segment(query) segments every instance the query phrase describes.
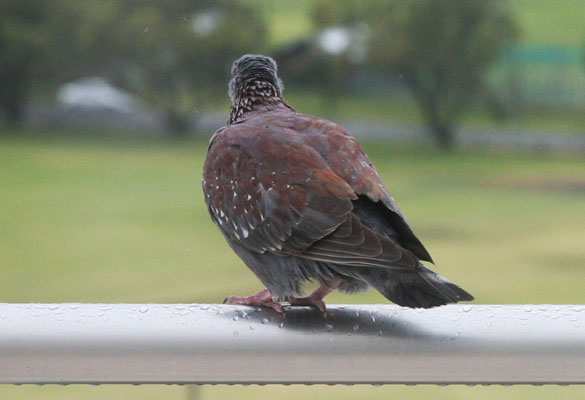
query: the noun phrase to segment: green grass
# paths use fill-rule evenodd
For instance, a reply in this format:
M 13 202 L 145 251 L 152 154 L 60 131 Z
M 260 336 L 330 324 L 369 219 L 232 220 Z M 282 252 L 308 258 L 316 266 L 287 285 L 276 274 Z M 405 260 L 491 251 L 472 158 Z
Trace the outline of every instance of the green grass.
M 521 40 L 526 43 L 533 44 L 549 44 L 582 47 L 585 41 L 585 26 L 584 22 L 585 10 L 585 2 L 581 0 L 563 0 L 559 1 L 551 0 L 512 0 L 510 2 L 522 33 Z
M 253 6 L 262 14 L 267 26 L 268 41 L 271 46 L 279 46 L 300 39 L 306 38 L 313 30 L 310 14 L 315 1 L 311 0 L 298 0 L 294 1 L 278 0 L 246 0 L 246 2 Z
M 116 140 L 40 136 L 32 132 L 20 137 L 0 137 L 0 302 L 220 302 L 227 294 L 248 294 L 262 286 L 231 251 L 207 215 L 200 188 L 200 174 L 207 143 Z M 585 165 L 582 157 L 557 155 L 463 151 L 447 154 L 428 148 L 366 143 L 365 147 L 414 228 L 437 262 L 435 269 L 474 294 L 478 303 L 585 303 L 582 284 L 585 280 L 585 225 Z M 355 387 L 205 386 L 201 392 L 203 399 L 307 398 L 332 399 L 358 398 L 515 399 L 584 398 L 585 387 L 450 387 L 418 386 Z M 87 399 L 110 398 L 139 399 L 185 399 L 188 389 L 175 386 L 49 386 L 0 386 L 0 399 Z M 387 303 L 380 295 L 372 291 L 354 296 L 333 293 L 328 302 Z

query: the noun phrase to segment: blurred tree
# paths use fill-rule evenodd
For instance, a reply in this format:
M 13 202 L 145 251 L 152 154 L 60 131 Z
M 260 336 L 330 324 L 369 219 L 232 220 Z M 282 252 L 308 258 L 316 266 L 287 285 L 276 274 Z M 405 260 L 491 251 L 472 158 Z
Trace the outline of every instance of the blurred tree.
M 0 114 L 11 124 L 20 123 L 24 121 L 31 91 L 41 93 L 69 80 L 98 73 L 103 70 L 104 59 L 109 61 L 111 53 L 110 47 L 105 50 L 98 46 L 106 34 L 103 30 L 104 23 L 115 17 L 115 3 L 106 1 L 99 2 L 68 0 L 0 0 Z
M 147 103 L 164 110 L 169 131 L 176 135 L 183 135 L 196 108 L 225 95 L 231 62 L 244 53 L 260 51 L 266 42 L 263 22 L 253 9 L 236 0 L 188 0 L 177 2 L 158 0 L 104 0 L 97 2 L 90 0 L 0 0 L 0 109 L 8 121 L 22 121 L 31 83 L 56 85 L 79 77 L 95 75 L 106 77 L 138 96 Z
M 48 14 L 48 9 L 44 3 L 40 4 L 33 0 L 12 1 L 0 0 L 0 112 L 9 123 L 14 124 L 22 122 L 25 116 L 25 107 L 27 94 L 30 87 L 36 64 L 40 59 L 40 55 L 47 41 L 45 21 Z
M 323 50 L 315 40 L 303 40 L 279 49 L 274 55 L 279 67 L 279 74 L 290 87 L 307 92 L 317 93 L 321 102 L 321 108 L 323 112 L 333 115 L 337 111 L 339 97 L 346 93 L 349 87 L 348 83 L 351 75 L 352 67 L 346 54 L 330 54 Z
M 108 36 L 101 45 L 109 47 L 114 53 L 109 61 L 108 74 L 118 84 L 137 95 L 147 102 L 164 110 L 168 129 L 176 136 L 184 135 L 189 125 L 189 119 L 197 108 L 225 94 L 227 90 L 227 79 L 232 62 L 244 53 L 257 52 L 263 48 L 265 41 L 264 23 L 253 9 L 235 0 L 197 0 L 174 2 L 159 0 L 127 0 L 123 2 L 116 2 L 118 8 L 116 18 L 112 19 L 112 25 L 102 31 Z
M 454 140 L 454 129 L 461 117 L 486 88 L 485 77 L 489 67 L 498 57 L 504 48 L 516 38 L 517 30 L 505 0 L 416 0 L 374 1 L 362 3 L 358 6 L 354 2 L 326 0 L 318 6 L 315 20 L 322 25 L 340 24 L 353 24 L 357 21 L 364 21 L 370 29 L 369 51 L 368 60 L 373 65 L 389 71 L 399 77 L 410 90 L 426 122 L 438 143 L 442 148 L 451 148 Z
M 313 37 L 295 42 L 279 49 L 275 54 L 275 58 L 279 65 L 279 69 L 285 81 L 296 88 L 311 92 L 317 92 L 322 101 L 321 107 L 325 113 L 335 114 L 339 103 L 339 98 L 353 88 L 354 77 L 365 57 L 364 44 L 366 37 L 364 24 L 343 24 L 340 18 L 336 18 L 330 12 L 347 10 L 350 5 L 361 6 L 352 2 L 341 5 L 336 2 L 320 2 L 312 10 L 311 20 L 319 32 Z

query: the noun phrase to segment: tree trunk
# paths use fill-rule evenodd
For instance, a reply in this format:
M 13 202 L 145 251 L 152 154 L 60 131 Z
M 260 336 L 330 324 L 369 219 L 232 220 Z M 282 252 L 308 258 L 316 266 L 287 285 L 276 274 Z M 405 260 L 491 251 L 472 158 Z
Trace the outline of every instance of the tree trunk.
M 453 150 L 455 142 L 454 131 L 450 125 L 446 123 L 439 123 L 435 124 L 432 124 L 431 127 L 434 136 L 438 146 L 442 149 L 448 151 Z
M 452 122 L 448 117 L 441 115 L 440 95 L 437 95 L 431 91 L 425 90 L 420 86 L 416 80 L 412 79 L 407 82 L 419 107 L 422 117 L 439 147 L 444 150 L 449 151 L 453 150 L 455 143 L 455 137 Z
M 185 114 L 173 109 L 167 109 L 165 113 L 165 127 L 170 137 L 176 139 L 182 139 L 188 136 L 190 128 L 189 118 Z
M 29 78 L 28 69 L 26 65 L 11 65 L 4 70 L 0 79 L 2 83 L 2 88 L 0 88 L 0 107 L 5 120 L 10 125 L 19 125 L 23 123 L 25 119 L 26 101 L 28 92 Z

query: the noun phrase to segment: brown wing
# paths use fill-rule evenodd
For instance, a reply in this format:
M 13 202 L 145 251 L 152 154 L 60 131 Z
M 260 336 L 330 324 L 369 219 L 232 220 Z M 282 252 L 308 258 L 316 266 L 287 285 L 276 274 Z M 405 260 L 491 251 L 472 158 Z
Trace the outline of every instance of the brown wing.
M 385 214 L 388 223 L 397 234 L 400 245 L 411 252 L 423 261 L 433 262 L 432 258 L 421 242 L 415 235 L 404 215 L 387 189 L 375 168 L 357 141 L 346 131 L 341 126 L 333 129 L 337 133 L 332 135 L 336 143 L 327 154 L 327 160 L 328 164 L 336 174 L 349 183 L 358 195 L 365 195 Z
M 431 256 L 413 232 L 404 215 L 387 189 L 375 168 L 355 138 L 342 127 L 332 122 L 307 115 L 296 114 L 294 119 L 282 114 L 274 113 L 270 123 L 281 128 L 299 134 L 303 142 L 318 152 L 335 174 L 349 184 L 356 194 L 367 196 L 384 215 L 390 228 L 395 231 L 399 244 L 423 261 L 433 262 Z M 263 121 L 254 118 L 250 123 L 259 126 Z
M 228 239 L 258 253 L 268 252 L 285 255 L 293 255 L 315 260 L 355 266 L 378 266 L 396 268 L 414 268 L 418 263 L 416 257 L 391 240 L 376 233 L 363 225 L 359 219 L 351 213 L 353 207 L 352 200 L 358 199 L 355 190 L 331 169 L 321 154 L 305 141 L 306 136 L 264 120 L 265 124 L 235 124 L 218 133 L 211 144 L 204 167 L 203 186 L 209 210 L 213 218 Z

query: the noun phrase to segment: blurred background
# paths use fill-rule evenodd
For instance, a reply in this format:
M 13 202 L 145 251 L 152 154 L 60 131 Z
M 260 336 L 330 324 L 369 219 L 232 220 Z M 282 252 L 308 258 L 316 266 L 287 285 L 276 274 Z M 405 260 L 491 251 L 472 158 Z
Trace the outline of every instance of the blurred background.
M 208 139 L 226 121 L 230 106 L 226 91 L 231 63 L 243 53 L 267 53 L 278 61 L 286 98 L 298 111 L 328 118 L 345 125 L 363 144 L 410 222 L 437 262 L 436 270 L 474 294 L 478 303 L 585 303 L 585 3 L 581 0 L 457 0 L 319 1 L 223 0 L 217 1 L 109 0 L 0 0 L 0 302 L 220 302 L 229 294 L 248 295 L 262 286 L 228 247 L 207 214 L 201 193 L 200 176 Z M 1 386 L 1 399 L 147 399 L 308 398 L 331 399 L 369 398 L 512 399 L 585 399 L 585 387 L 291 386 L 99 386 Z M 332 303 L 387 303 L 379 294 L 372 292 L 351 296 L 334 293 L 327 299 Z

